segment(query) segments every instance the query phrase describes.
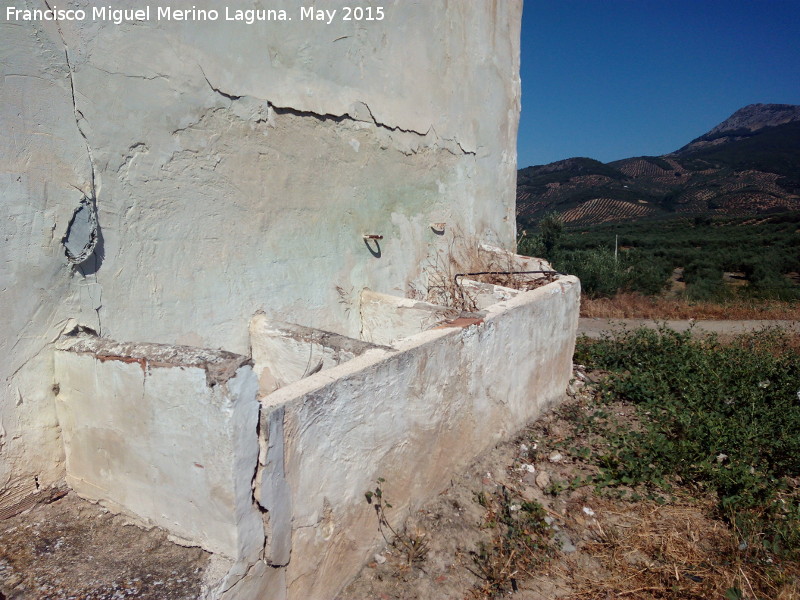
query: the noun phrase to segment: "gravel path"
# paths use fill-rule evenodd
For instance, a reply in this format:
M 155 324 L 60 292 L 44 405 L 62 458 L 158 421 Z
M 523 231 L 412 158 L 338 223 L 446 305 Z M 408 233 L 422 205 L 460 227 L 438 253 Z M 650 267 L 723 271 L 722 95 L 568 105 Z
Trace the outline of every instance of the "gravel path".
M 685 331 L 693 325 L 696 331 L 723 334 L 738 334 L 774 326 L 788 328 L 800 334 L 800 322 L 791 320 L 683 320 L 661 321 L 642 319 L 581 318 L 579 321 L 578 334 L 584 334 L 591 338 L 600 338 L 601 332 L 619 330 L 624 328 L 635 329 L 642 326 L 656 328 L 662 324 L 666 324 L 670 328 L 677 331 Z

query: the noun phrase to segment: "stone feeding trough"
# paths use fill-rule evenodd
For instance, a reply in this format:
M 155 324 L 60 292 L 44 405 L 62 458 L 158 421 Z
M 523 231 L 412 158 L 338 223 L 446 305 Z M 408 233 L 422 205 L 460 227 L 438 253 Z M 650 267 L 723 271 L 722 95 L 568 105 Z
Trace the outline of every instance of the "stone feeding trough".
M 360 295 L 361 339 L 273 319 L 260 311 L 249 322 L 251 356 L 184 346 L 114 342 L 80 329 L 58 341 L 55 362 L 58 413 L 66 448 L 68 483 L 81 495 L 167 531 L 180 543 L 199 546 L 214 554 L 216 567 L 208 573 L 203 597 L 293 599 L 333 597 L 357 572 L 365 559 L 383 543 L 364 493 L 380 478 L 394 508 L 390 517 L 399 521 L 440 490 L 451 472 L 463 467 L 482 450 L 511 435 L 563 395 L 570 376 L 581 286 L 575 277 L 526 276 L 522 291 L 461 277 L 460 284 L 475 308 L 466 314 L 456 309 L 364 289 Z M 531 270 L 532 260 L 514 256 L 515 270 Z
M 262 312 L 255 315 L 250 324 L 251 353 L 259 381 L 259 395 L 265 396 L 280 388 L 326 369 L 342 364 L 362 354 L 367 350 L 382 347 L 377 345 L 334 333 L 300 325 L 272 320 Z

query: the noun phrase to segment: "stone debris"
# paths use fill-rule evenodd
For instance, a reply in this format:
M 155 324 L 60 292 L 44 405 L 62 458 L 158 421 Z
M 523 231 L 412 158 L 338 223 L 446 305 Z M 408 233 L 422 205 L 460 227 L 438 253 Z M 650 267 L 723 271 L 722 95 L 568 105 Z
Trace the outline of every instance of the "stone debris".
M 547 488 L 550 484 L 550 478 L 549 474 L 545 471 L 539 471 L 535 478 L 535 484 L 541 489 Z
M 554 539 L 560 546 L 561 551 L 565 553 L 573 553 L 577 551 L 577 548 L 574 544 L 570 538 L 563 530 L 560 530 L 555 533 Z

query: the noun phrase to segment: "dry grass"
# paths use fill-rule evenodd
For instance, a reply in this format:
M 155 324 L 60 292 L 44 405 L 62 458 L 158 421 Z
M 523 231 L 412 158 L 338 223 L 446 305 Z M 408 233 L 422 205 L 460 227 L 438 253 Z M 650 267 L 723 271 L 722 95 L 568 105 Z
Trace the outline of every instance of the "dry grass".
M 635 318 L 665 320 L 697 319 L 718 320 L 800 320 L 800 304 L 785 302 L 741 302 L 729 304 L 719 304 L 703 302 L 689 302 L 682 299 L 644 296 L 636 293 L 621 293 L 612 298 L 601 298 L 597 299 L 581 298 L 581 316 L 592 318 Z
M 490 265 L 485 263 L 484 258 L 477 243 L 467 243 L 463 237 L 454 236 L 450 241 L 446 252 L 435 255 L 429 259 L 425 269 L 427 277 L 427 288 L 421 296 L 425 301 L 438 305 L 454 308 L 460 311 L 469 312 L 477 311 L 476 299 L 473 294 L 463 288 L 456 279 L 457 274 L 465 271 L 465 264 L 474 270 L 487 270 Z
M 479 544 L 478 549 L 469 553 L 472 559 L 471 564 L 463 564 L 465 568 L 479 579 L 480 583 L 471 590 L 470 597 L 477 599 L 498 597 L 519 589 L 519 582 L 534 576 L 535 568 L 548 560 L 553 551 L 549 539 L 550 530 L 544 519 L 547 511 L 537 502 L 531 503 L 522 501 L 522 497 L 504 486 L 489 494 L 483 493 L 478 496 L 480 504 L 487 509 L 480 526 L 494 532 L 490 541 Z M 515 499 L 521 503 L 514 506 Z
M 537 274 L 533 275 L 519 274 L 521 268 L 516 255 L 509 252 L 495 251 L 481 245 L 479 241 L 473 238 L 467 238 L 456 231 L 450 239 L 445 250 L 429 258 L 424 270 L 427 276 L 427 284 L 425 292 L 411 291 L 409 296 L 419 298 L 431 303 L 456 309 L 465 312 L 474 312 L 478 309 L 475 294 L 460 284 L 462 277 L 456 276 L 462 274 L 474 281 L 525 291 L 531 290 L 554 280 L 554 276 Z
M 601 598 L 670 599 L 699 600 L 724 597 L 736 587 L 742 592 L 742 599 L 767 598 L 789 600 L 800 598 L 800 570 L 796 563 L 781 564 L 766 562 L 750 554 L 748 549 L 741 549 L 735 535 L 727 525 L 708 516 L 713 512 L 713 499 L 707 498 L 696 501 L 690 498 L 671 505 L 660 506 L 651 502 L 634 503 L 596 498 L 592 502 L 598 517 L 596 524 L 599 535 L 582 549 L 598 562 L 597 569 L 571 568 L 571 560 L 553 564 L 554 574 L 571 581 L 573 592 L 566 597 L 572 600 Z

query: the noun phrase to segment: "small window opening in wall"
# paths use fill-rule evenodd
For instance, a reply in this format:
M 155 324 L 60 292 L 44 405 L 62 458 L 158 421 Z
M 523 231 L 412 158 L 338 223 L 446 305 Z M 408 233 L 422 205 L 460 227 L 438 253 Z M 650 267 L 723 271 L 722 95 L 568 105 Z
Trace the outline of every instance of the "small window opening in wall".
M 98 241 L 98 225 L 96 208 L 93 201 L 85 196 L 80 202 L 73 214 L 65 235 L 62 240 L 68 262 L 73 265 L 81 264 L 93 254 Z

